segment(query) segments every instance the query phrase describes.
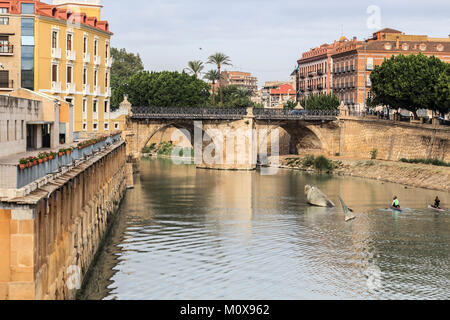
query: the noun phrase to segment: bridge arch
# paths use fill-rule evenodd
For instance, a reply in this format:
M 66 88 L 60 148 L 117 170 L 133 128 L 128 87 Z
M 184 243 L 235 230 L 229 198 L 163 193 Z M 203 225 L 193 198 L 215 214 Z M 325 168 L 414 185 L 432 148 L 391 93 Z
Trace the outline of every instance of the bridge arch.
M 277 129 L 282 129 L 280 136 L 280 144 L 287 143 L 287 146 L 280 145 L 279 151 L 280 155 L 287 154 L 299 154 L 300 150 L 323 151 L 327 152 L 329 149 L 328 142 L 326 137 L 317 125 L 306 124 L 295 122 L 296 123 L 284 122 L 280 122 L 272 124 L 260 124 L 257 126 L 258 134 L 263 134 L 264 136 L 258 137 L 258 152 L 264 150 L 266 143 L 269 156 L 271 153 L 270 146 L 271 144 L 270 137 L 273 131 Z M 287 139 L 281 136 L 284 133 L 290 137 Z M 261 129 L 266 129 L 266 132 L 262 131 L 260 132 Z

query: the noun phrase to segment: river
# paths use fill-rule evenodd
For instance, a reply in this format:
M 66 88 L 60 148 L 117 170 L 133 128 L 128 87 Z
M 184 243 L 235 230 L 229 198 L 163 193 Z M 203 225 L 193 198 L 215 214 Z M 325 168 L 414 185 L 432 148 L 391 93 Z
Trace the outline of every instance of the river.
M 300 171 L 280 170 L 277 175 L 265 176 L 257 172 L 215 171 L 197 169 L 191 165 L 173 165 L 170 160 L 144 159 L 141 163 L 141 173 L 136 176 L 135 188 L 127 193 L 107 241 L 82 292 L 81 299 L 181 299 L 186 300 L 209 299 L 276 299 L 450 299 L 450 213 L 437 214 L 425 208 L 438 195 L 444 205 L 450 205 L 449 193 L 411 188 L 400 185 L 356 178 L 306 174 Z M 337 204 L 339 194 L 357 214 L 357 219 L 346 224 L 341 206 L 333 209 L 311 207 L 305 203 L 304 184 L 315 184 Z M 389 206 L 396 194 L 406 212 L 399 214 L 383 209 Z

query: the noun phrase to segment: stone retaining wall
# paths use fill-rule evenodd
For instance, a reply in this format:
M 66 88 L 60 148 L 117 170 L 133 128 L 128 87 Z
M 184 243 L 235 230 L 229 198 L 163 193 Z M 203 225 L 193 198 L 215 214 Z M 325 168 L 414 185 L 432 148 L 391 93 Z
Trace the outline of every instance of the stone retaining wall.
M 11 199 L 0 203 L 0 299 L 18 300 L 27 299 L 73 299 L 91 263 L 112 218 L 118 207 L 126 189 L 126 144 L 122 141 L 107 148 L 62 176 L 22 198 Z

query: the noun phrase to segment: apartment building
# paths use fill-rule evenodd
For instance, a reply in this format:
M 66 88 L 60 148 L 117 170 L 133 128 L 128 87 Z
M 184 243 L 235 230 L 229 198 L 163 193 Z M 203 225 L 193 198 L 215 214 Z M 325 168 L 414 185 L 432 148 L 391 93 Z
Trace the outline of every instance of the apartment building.
M 333 90 L 338 96 L 341 102 L 345 104 L 351 111 L 360 112 L 366 109 L 367 100 L 371 98 L 371 94 L 370 90 L 371 86 L 370 75 L 375 66 L 381 65 L 386 58 L 401 54 L 405 55 L 422 53 L 427 56 L 434 56 L 449 64 L 450 60 L 450 38 L 432 38 L 425 35 L 409 35 L 397 30 L 387 28 L 376 32 L 370 39 L 362 42 L 356 42 L 337 48 L 332 56 L 333 65 L 332 84 Z
M 257 78 L 252 76 L 251 73 L 242 72 L 236 71 L 224 71 L 222 72 L 221 73 L 221 77 L 220 81 L 222 87 L 230 85 L 234 85 L 247 88 L 255 93 L 258 89 L 257 88 Z
M 356 43 L 358 39 L 349 40 L 345 37 L 341 37 L 339 41 L 335 41 L 330 44 L 323 44 L 319 47 L 313 48 L 306 52 L 302 53 L 302 58 L 297 61 L 298 65 L 298 70 L 296 73 L 297 79 L 296 83 L 297 93 L 297 99 L 299 100 L 312 94 L 327 93 L 331 93 L 332 74 L 331 76 L 332 57 L 336 49 L 349 43 Z
M 0 47 L 0 51 L 11 51 L 0 55 L 1 71 L 8 71 L 0 76 L 0 94 L 8 94 L 16 88 L 24 88 L 54 96 L 59 99 L 66 101 L 74 106 L 74 131 L 101 132 L 118 129 L 118 124 L 110 120 L 110 70 L 112 62 L 110 54 L 110 40 L 112 35 L 107 21 L 101 20 L 101 6 L 99 0 L 72 1 L 68 0 L 53 0 L 53 4 L 47 4 L 40 1 L 22 0 L 0 0 L 0 25 L 0 34 L 1 44 L 8 44 L 7 49 Z

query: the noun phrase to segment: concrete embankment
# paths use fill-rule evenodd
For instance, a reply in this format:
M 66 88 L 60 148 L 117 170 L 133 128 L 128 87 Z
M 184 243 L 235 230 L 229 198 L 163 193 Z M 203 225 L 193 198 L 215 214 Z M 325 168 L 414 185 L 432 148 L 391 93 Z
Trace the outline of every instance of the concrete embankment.
M 125 192 L 127 185 L 126 143 L 122 140 L 108 146 L 82 161 L 64 174 L 22 197 L 3 200 L 0 205 L 0 300 L 46 299 L 73 299 L 89 268 Z
M 373 160 L 341 159 L 338 157 L 333 157 L 332 160 L 335 167 L 331 174 L 350 176 L 377 180 L 387 182 L 397 183 L 408 186 L 450 192 L 450 168 L 438 166 L 421 164 L 413 164 L 393 161 Z M 294 169 L 308 171 L 313 171 L 312 167 L 306 167 L 297 164 L 291 159 L 296 158 L 302 159 L 302 157 L 290 156 L 280 157 L 280 168 Z

